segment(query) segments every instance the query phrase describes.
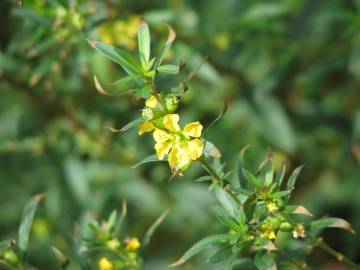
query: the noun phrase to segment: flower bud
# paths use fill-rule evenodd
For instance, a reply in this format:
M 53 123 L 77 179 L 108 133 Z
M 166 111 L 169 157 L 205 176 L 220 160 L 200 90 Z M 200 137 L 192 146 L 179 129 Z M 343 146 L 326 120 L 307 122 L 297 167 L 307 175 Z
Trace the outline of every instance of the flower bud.
M 172 94 L 168 94 L 165 99 L 166 108 L 168 112 L 173 112 L 177 109 L 179 104 L 179 98 Z
M 144 108 L 142 111 L 142 117 L 144 121 L 148 121 L 152 119 L 153 119 L 154 115 L 153 111 L 151 110 L 153 109 L 148 108 Z
M 6 250 L 3 255 L 4 260 L 11 265 L 15 265 L 14 266 L 18 265 L 19 261 L 19 259 L 17 255 L 13 250 L 9 249 L 10 250 Z
M 283 222 L 281 222 L 279 229 L 284 232 L 290 232 L 293 228 L 293 224 L 292 226 L 289 222 L 285 221 Z

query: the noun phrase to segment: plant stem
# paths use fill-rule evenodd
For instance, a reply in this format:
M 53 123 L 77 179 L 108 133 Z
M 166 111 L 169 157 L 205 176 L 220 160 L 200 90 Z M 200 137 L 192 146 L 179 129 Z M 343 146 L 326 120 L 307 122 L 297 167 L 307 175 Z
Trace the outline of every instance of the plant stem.
M 205 168 L 209 173 L 220 185 L 223 189 L 223 185 L 224 180 L 216 171 L 214 167 L 203 157 L 205 156 L 201 156 L 199 159 L 199 161 Z M 242 206 L 241 202 L 239 200 L 232 192 L 225 188 L 224 189 L 240 206 Z
M 324 242 L 322 238 L 318 238 L 314 237 L 311 236 L 310 238 L 313 242 L 315 246 L 319 247 L 321 249 L 325 252 L 334 257 L 339 261 L 344 263 L 345 264 L 351 268 L 349 269 L 356 269 L 360 270 L 360 266 L 355 263 L 347 257 L 341 253 L 337 251 Z

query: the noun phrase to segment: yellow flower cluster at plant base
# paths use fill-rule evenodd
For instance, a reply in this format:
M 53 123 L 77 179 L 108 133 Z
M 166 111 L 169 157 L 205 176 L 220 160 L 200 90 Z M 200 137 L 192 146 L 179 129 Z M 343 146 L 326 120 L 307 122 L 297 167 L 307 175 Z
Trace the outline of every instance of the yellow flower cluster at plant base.
M 146 107 L 143 111 L 143 117 L 148 120 L 139 125 L 139 135 L 153 131 L 153 136 L 155 143 L 155 148 L 158 159 L 163 160 L 167 154 L 168 155 L 167 159 L 170 166 L 174 173 L 180 173 L 188 168 L 191 164 L 191 162 L 200 158 L 203 151 L 204 145 L 201 139 L 200 139 L 203 127 L 198 121 L 186 124 L 183 129 L 180 128 L 179 123 L 180 118 L 178 114 L 170 113 L 164 115 L 158 118 L 154 117 L 153 110 L 159 106 L 158 100 L 152 95 L 145 103 Z
M 109 261 L 106 257 L 102 257 L 99 261 L 98 266 L 99 270 L 113 270 L 113 265 L 110 260 Z

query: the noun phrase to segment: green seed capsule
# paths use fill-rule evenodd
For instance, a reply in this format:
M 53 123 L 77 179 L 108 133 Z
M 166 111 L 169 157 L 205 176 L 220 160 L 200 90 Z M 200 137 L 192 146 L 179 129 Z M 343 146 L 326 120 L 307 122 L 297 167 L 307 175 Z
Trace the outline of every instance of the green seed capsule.
M 285 221 L 286 222 L 282 222 L 280 225 L 280 230 L 286 232 L 290 232 L 293 228 L 293 224 L 292 226 L 289 222 Z

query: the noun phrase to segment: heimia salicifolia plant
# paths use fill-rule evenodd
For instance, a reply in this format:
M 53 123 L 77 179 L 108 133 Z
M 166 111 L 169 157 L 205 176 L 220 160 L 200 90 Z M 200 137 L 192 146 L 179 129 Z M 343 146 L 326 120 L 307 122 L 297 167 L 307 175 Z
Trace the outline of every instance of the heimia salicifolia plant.
M 243 156 L 247 147 L 240 152 L 239 159 L 233 171 L 226 171 L 219 150 L 203 136 L 203 126 L 198 120 L 179 126 L 180 116 L 176 112 L 181 99 L 188 89 L 188 83 L 196 73 L 196 70 L 185 76 L 179 84 L 170 89 L 166 89 L 155 80 L 160 72 L 172 76 L 179 74 L 182 70 L 183 64 L 176 65 L 164 64 L 164 58 L 175 38 L 175 32 L 168 25 L 169 35 L 158 56 L 152 56 L 150 49 L 150 33 L 147 21 L 141 20 L 138 31 L 139 60 L 122 50 L 98 41 L 90 40 L 89 44 L 98 51 L 122 67 L 128 75 L 114 83 L 118 86 L 117 91 L 106 91 L 95 76 L 94 78 L 96 89 L 101 93 L 107 95 L 121 95 L 130 93 L 141 99 L 145 99 L 144 105 L 138 118 L 118 130 L 111 128 L 114 132 L 121 132 L 137 127 L 139 136 L 151 133 L 155 152 L 141 161 L 137 165 L 158 160 L 167 161 L 173 175 L 184 175 L 193 162 L 199 162 L 208 174 L 197 179 L 197 181 L 209 181 L 209 188 L 217 198 L 216 213 L 217 220 L 227 228 L 228 233 L 211 235 L 197 242 L 185 252 L 183 256 L 170 266 L 175 267 L 181 265 L 200 252 L 211 247 L 217 247 L 217 251 L 205 263 L 221 263 L 221 269 L 258 269 L 262 270 L 279 269 L 311 269 L 304 260 L 313 247 L 319 247 L 354 269 L 360 269 L 355 263 L 323 242 L 318 235 L 322 229 L 329 227 L 341 228 L 353 233 L 355 233 L 348 222 L 338 218 L 325 218 L 313 221 L 311 212 L 301 205 L 292 205 L 289 200 L 302 167 L 296 168 L 285 182 L 286 169 L 284 164 L 278 172 L 274 172 L 274 165 L 271 152 L 255 173 L 249 171 L 243 167 Z M 295 249 L 283 249 L 277 246 L 276 241 L 279 234 L 298 242 Z

